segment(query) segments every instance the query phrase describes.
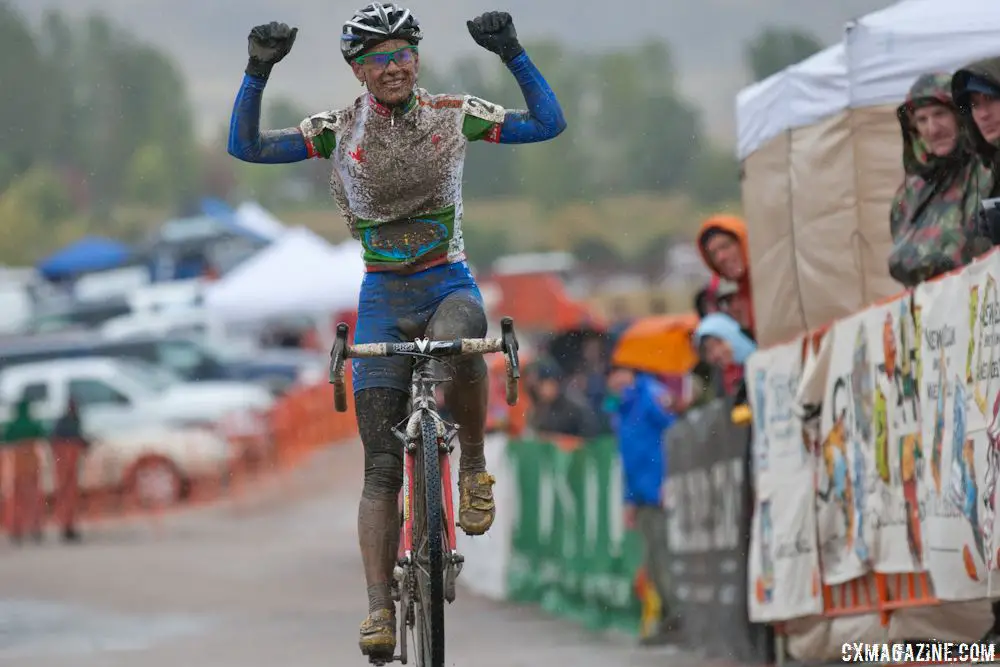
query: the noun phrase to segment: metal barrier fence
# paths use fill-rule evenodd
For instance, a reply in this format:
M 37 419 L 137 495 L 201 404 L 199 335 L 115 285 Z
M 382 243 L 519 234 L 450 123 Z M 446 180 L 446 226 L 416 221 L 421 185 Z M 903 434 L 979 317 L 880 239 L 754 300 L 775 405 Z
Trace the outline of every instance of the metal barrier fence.
M 680 633 L 684 645 L 706 651 L 713 657 L 735 658 L 744 663 L 771 662 L 774 658 L 770 630 L 767 626 L 751 623 L 748 618 L 747 558 L 753 507 L 750 468 L 750 427 L 735 425 L 731 417 L 733 403 L 720 399 L 686 414 L 665 434 L 668 454 L 667 477 L 668 543 L 659 547 L 669 552 L 669 578 L 683 623 Z

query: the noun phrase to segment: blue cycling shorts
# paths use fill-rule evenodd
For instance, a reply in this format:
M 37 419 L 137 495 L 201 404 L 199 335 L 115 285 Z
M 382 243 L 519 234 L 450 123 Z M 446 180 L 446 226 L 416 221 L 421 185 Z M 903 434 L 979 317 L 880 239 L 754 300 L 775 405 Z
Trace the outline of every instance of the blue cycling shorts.
M 354 339 L 354 343 L 404 342 L 412 340 L 415 335 L 422 336 L 432 316 L 445 299 L 454 295 L 461 295 L 474 300 L 482 305 L 482 296 L 466 262 L 459 262 L 436 266 L 413 274 L 405 275 L 385 271 L 366 273 L 360 291 L 358 318 Z M 392 388 L 409 394 L 412 364 L 410 359 L 405 357 L 352 359 L 353 388 L 355 393 L 368 388 Z M 400 330 L 400 320 L 409 329 L 416 329 L 418 334 L 408 330 L 406 334 Z

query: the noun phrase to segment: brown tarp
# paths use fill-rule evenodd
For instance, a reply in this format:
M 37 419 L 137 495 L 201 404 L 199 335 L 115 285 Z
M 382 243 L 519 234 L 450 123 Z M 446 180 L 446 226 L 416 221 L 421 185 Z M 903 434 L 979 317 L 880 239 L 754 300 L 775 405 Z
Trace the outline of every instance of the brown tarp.
M 744 160 L 743 205 L 749 231 L 754 300 L 759 345 L 770 346 L 849 314 L 873 302 L 900 292 L 902 287 L 889 276 L 886 261 L 891 244 L 888 219 L 889 206 L 902 178 L 900 135 L 894 107 L 885 106 L 846 111 L 807 127 L 789 130 L 767 142 Z

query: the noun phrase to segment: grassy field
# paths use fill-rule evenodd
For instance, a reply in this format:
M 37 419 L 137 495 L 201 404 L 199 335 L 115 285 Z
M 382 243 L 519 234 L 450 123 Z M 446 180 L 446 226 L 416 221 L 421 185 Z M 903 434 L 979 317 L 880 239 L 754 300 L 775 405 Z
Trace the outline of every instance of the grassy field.
M 548 212 L 529 201 L 513 199 L 469 201 L 465 203 L 464 226 L 467 234 L 474 235 L 479 230 L 505 230 L 514 251 L 548 250 L 568 250 L 581 239 L 592 238 L 604 240 L 629 257 L 637 253 L 650 241 L 667 233 L 679 238 L 692 238 L 704 216 L 719 211 L 738 212 L 738 202 L 710 210 L 700 210 L 684 197 L 631 196 L 570 204 Z M 274 211 L 286 224 L 307 226 L 332 241 L 347 239 L 347 230 L 332 200 L 328 207 L 319 209 Z

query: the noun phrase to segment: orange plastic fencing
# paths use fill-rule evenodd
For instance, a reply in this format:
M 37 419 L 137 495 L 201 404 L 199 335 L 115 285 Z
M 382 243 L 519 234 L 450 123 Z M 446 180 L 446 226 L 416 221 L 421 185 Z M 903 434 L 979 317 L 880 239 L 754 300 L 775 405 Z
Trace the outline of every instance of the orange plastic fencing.
M 49 523 L 61 524 L 68 515 L 86 521 L 136 517 L 156 522 L 166 511 L 237 497 L 260 480 L 300 465 L 321 448 L 358 437 L 348 372 L 348 411 L 341 413 L 334 410 L 332 386 L 326 382 L 293 388 L 265 415 L 259 415 L 256 424 L 218 425 L 217 433 L 227 440 L 230 452 L 223 462 L 197 466 L 198 472 L 183 475 L 166 455 L 149 454 L 128 462 L 82 453 L 78 477 L 79 489 L 67 504 L 67 491 L 57 483 L 55 451 L 46 441 L 0 446 L 0 528 L 27 536 Z M 504 376 L 503 359 L 498 357 L 491 366 L 491 380 L 498 391 L 491 398 L 491 404 L 504 406 L 503 414 L 494 413 L 490 429 L 518 433 L 524 429 L 526 396 L 522 395 L 519 406 L 508 410 L 503 397 Z M 181 451 L 190 444 L 190 458 L 198 459 L 195 443 L 181 443 Z M 161 477 L 144 486 L 149 474 Z M 149 485 L 156 493 L 144 492 Z
M 0 447 L 0 527 L 9 534 L 29 538 L 50 523 L 62 525 L 71 517 L 84 521 L 138 517 L 156 522 L 166 511 L 240 496 L 244 491 L 266 477 L 277 475 L 306 461 L 313 453 L 334 443 L 353 439 L 357 433 L 353 406 L 345 414 L 334 411 L 332 386 L 325 383 L 295 388 L 281 398 L 269 413 L 257 416 L 250 428 L 232 429 L 221 423 L 217 432 L 228 442 L 228 454 L 216 462 L 199 460 L 198 443 L 172 443 L 181 458 L 197 462 L 182 474 L 177 464 L 164 455 L 152 453 L 124 463 L 113 456 L 92 456 L 82 453 L 76 481 L 79 489 L 70 489 L 65 474 L 56 474 L 60 462 L 55 460 L 57 450 L 44 441 L 17 443 Z

